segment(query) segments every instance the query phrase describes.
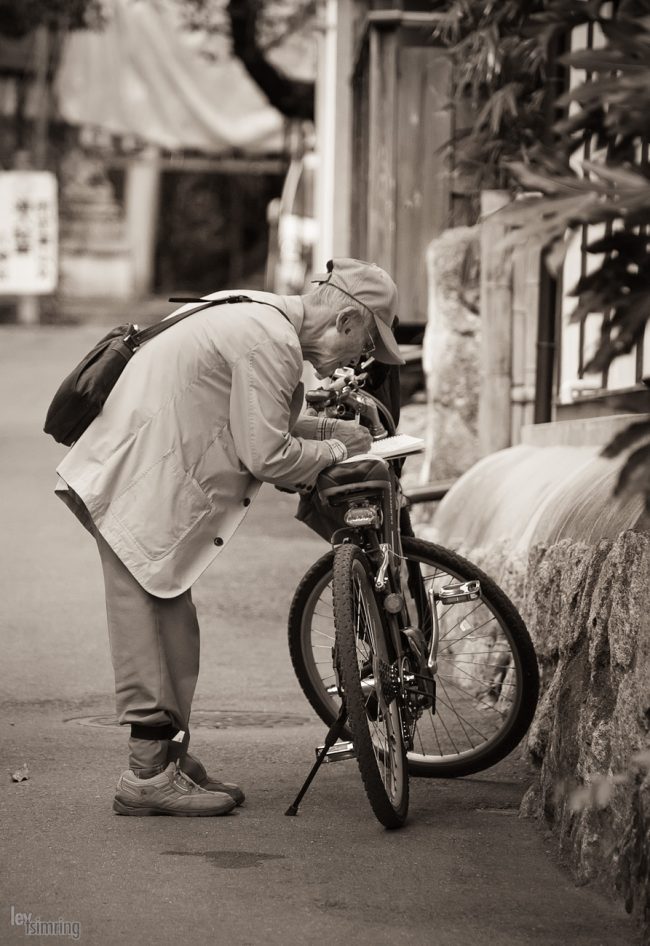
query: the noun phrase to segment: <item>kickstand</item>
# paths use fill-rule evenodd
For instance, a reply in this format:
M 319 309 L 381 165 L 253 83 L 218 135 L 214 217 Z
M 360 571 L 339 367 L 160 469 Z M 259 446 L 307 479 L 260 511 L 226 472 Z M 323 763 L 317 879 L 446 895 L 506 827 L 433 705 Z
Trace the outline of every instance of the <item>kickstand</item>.
M 344 703 L 342 703 L 337 718 L 332 724 L 326 735 L 323 746 L 304 783 L 294 801 L 285 812 L 285 816 L 296 816 L 298 812 L 298 808 L 309 787 L 326 756 L 328 751 L 335 743 L 343 730 L 347 718 L 347 714 Z

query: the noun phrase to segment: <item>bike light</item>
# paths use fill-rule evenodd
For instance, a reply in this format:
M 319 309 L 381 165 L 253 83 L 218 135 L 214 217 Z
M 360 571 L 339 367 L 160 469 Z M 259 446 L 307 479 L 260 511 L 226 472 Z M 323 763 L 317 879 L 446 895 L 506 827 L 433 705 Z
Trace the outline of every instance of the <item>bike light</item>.
M 378 516 L 377 511 L 374 507 L 364 506 L 356 506 L 348 509 L 344 515 L 344 521 L 346 525 L 353 527 L 359 527 L 378 526 Z
M 396 614 L 401 611 L 404 604 L 404 599 L 399 593 L 390 593 L 385 598 L 383 602 L 384 609 L 391 614 Z

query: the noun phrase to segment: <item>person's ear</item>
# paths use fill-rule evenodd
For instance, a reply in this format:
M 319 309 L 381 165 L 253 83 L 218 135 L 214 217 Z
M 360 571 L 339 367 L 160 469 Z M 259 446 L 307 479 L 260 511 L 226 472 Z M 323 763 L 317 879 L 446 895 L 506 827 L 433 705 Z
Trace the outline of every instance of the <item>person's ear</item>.
M 343 334 L 348 335 L 357 328 L 362 320 L 362 314 L 353 306 L 349 306 L 339 311 L 336 321 L 337 331 Z

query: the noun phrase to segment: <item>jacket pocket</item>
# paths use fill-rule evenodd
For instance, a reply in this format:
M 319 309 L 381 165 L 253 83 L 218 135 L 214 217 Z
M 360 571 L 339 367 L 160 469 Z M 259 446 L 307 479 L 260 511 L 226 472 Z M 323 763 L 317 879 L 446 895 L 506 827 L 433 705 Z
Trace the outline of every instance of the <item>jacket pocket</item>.
M 169 451 L 130 484 L 110 505 L 109 512 L 149 560 L 157 561 L 169 555 L 211 510 L 211 503 L 196 481 L 180 466 L 173 451 Z
M 203 491 L 211 501 L 213 515 L 224 514 L 228 508 L 237 504 L 245 494 L 251 482 L 251 475 L 237 455 L 230 430 L 227 425 L 219 430 L 196 465 L 194 474 Z

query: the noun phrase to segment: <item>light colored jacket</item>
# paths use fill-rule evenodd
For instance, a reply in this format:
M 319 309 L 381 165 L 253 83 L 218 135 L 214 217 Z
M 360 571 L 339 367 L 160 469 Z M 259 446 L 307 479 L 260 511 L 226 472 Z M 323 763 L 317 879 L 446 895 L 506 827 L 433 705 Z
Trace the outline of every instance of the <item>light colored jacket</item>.
M 347 455 L 342 442 L 329 438 L 333 422 L 299 416 L 303 400 L 302 378 L 303 362 L 298 336 L 304 315 L 301 298 L 247 292 L 255 300 L 269 300 L 287 315 L 259 302 L 220 306 L 197 312 L 144 345 L 128 363 L 101 412 L 60 463 L 58 493 L 84 522 L 85 512 L 121 560 L 145 589 L 158 597 L 174 597 L 189 588 L 235 533 L 262 481 L 302 489 L 312 486 L 321 470 Z M 216 298 L 230 293 L 215 293 L 205 298 Z

